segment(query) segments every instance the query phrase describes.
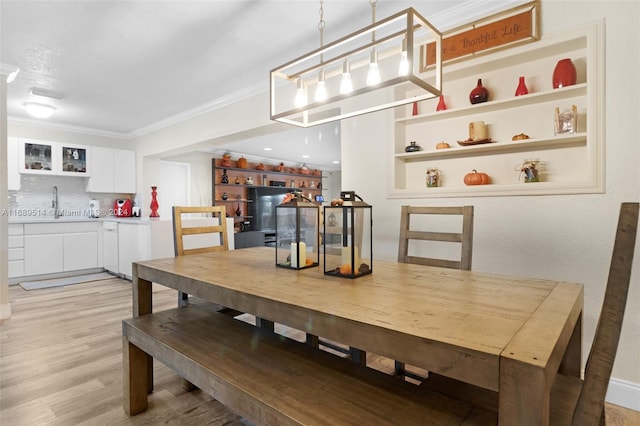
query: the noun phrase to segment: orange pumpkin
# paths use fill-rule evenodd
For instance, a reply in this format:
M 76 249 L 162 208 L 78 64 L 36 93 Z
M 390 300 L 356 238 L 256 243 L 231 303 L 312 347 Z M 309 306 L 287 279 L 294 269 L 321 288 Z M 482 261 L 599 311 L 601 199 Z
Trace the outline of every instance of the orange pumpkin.
M 242 157 L 240 157 L 237 161 L 237 167 L 240 168 L 247 168 L 247 162 L 246 158 Z
M 490 183 L 490 177 L 485 173 L 479 173 L 475 169 L 470 173 L 466 174 L 464 177 L 464 183 L 467 185 L 482 185 Z
M 450 148 L 450 145 L 447 143 L 443 141 L 441 142 L 440 142 L 436 145 L 436 149 L 443 149 Z
M 350 264 L 342 264 L 339 269 L 339 272 L 344 275 L 351 275 L 352 272 Z

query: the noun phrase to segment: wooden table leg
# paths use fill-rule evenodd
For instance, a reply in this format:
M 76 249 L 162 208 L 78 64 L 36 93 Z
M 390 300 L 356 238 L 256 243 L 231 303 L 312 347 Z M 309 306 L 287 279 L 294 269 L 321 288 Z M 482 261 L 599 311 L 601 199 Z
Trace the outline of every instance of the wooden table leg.
M 126 413 L 130 416 L 134 415 L 146 409 L 148 404 L 148 383 L 149 365 L 151 365 L 152 359 L 148 354 L 129 342 L 126 336 L 123 336 L 123 387 L 124 409 Z
M 582 352 L 582 313 L 581 313 L 576 323 L 563 358 L 559 368 L 559 372 L 567 376 L 581 378 Z
M 136 317 L 152 313 L 152 283 L 149 281 L 138 277 L 138 266 L 135 262 L 132 266 L 133 301 L 133 316 Z
M 511 425 L 516 426 L 531 425 L 549 426 L 550 389 L 552 384 L 548 382 L 544 369 L 531 364 L 508 358 L 501 358 L 500 365 L 499 410 L 498 417 L 500 426 Z
M 133 316 L 136 317 L 152 313 L 152 282 L 138 277 L 138 265 L 133 262 L 132 269 L 133 304 Z M 145 368 L 149 369 L 146 376 L 148 381 L 147 386 L 148 393 L 152 392 L 154 387 L 153 378 L 153 360 L 151 357 Z

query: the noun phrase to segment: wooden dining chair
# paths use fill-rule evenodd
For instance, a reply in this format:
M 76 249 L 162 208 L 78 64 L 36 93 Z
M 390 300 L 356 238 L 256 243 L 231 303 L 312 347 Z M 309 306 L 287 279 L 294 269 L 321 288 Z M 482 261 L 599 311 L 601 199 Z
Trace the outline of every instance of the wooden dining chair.
M 174 234 L 174 252 L 175 256 L 206 253 L 210 252 L 229 251 L 229 236 L 227 231 L 225 206 L 220 206 L 207 206 L 199 207 L 173 206 L 172 210 Z M 193 213 L 210 215 L 218 218 L 218 225 L 209 224 L 202 226 L 183 226 L 182 214 L 195 214 Z M 256 326 L 269 330 L 273 332 L 274 328 L 274 322 L 262 318 L 256 317 L 255 322 Z M 227 315 L 235 317 L 243 314 L 243 312 L 221 306 L 219 310 Z M 178 297 L 178 305 L 183 306 L 188 303 L 189 295 L 183 292 L 179 292 Z M 185 248 L 185 237 L 189 238 L 190 235 L 198 239 L 197 241 L 190 241 L 194 248 Z
M 605 424 L 604 415 L 604 403 L 619 341 L 630 283 L 638 223 L 640 203 L 622 203 L 620 210 L 619 217 L 604 299 L 593 342 L 588 356 L 583 379 L 559 374 L 552 389 L 551 424 L 594 425 Z
M 211 252 L 224 251 L 228 251 L 228 235 L 226 223 L 226 211 L 225 206 L 173 206 L 172 210 L 174 245 L 174 255 L 178 256 Z M 218 225 L 196 226 L 183 226 L 183 214 L 204 214 L 218 217 Z M 189 238 L 196 235 L 200 236 L 195 248 L 185 248 L 185 237 Z M 178 297 L 178 302 L 181 307 L 188 302 L 189 295 L 180 291 Z M 203 246 L 203 240 L 207 242 Z
M 454 207 L 434 207 L 412 206 L 405 205 L 401 207 L 400 234 L 399 239 L 398 262 L 466 270 L 471 270 L 473 238 L 474 206 Z M 420 227 L 412 227 L 412 216 L 417 223 L 420 218 L 435 218 L 442 215 L 451 216 L 459 216 L 461 220 L 461 225 L 456 231 L 436 232 L 431 225 L 420 221 Z M 428 242 L 445 243 L 449 245 L 459 245 L 459 256 L 454 259 L 436 257 L 418 256 L 425 251 L 420 242 Z M 400 377 L 407 376 L 419 381 L 425 380 L 424 378 L 407 370 L 404 363 L 396 360 L 394 371 Z M 415 252 L 410 250 L 412 240 L 416 242 Z
M 452 207 L 428 207 L 410 206 L 404 205 L 401 209 L 401 216 L 398 257 L 398 262 L 443 267 L 466 270 L 471 270 L 472 259 L 474 206 Z M 461 230 L 454 232 L 438 232 L 430 230 L 418 230 L 412 227 L 411 216 L 417 219 L 418 215 L 430 215 L 434 217 L 439 215 L 460 216 L 462 220 Z M 423 241 L 460 244 L 460 257 L 456 259 L 447 259 L 423 256 L 410 253 L 410 241 Z
M 596 426 L 605 424 L 605 399 L 619 341 L 631 278 L 634 250 L 636 242 L 640 202 L 621 204 L 604 298 L 595 334 L 587 360 L 583 379 L 563 374 L 562 367 L 552 385 L 550 403 L 550 425 Z M 486 390 L 435 374 L 430 373 L 429 378 L 420 384 L 420 388 L 436 391 L 460 400 L 474 403 L 475 425 L 494 425 L 498 423 L 497 409 L 498 397 L 497 393 Z M 501 419 L 507 423 L 514 423 L 512 419 Z

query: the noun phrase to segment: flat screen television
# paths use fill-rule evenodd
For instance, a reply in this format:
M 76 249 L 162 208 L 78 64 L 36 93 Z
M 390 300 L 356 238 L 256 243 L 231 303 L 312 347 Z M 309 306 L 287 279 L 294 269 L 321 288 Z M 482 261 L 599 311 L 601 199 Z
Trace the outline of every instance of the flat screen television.
M 251 201 L 248 205 L 248 213 L 252 218 L 250 219 L 251 223 L 250 229 L 253 231 L 262 231 L 266 233 L 275 233 L 276 221 L 276 213 L 275 209 L 277 205 L 281 204 L 286 194 L 292 191 L 292 188 L 280 187 L 273 187 L 261 187 L 249 188 L 247 195 Z

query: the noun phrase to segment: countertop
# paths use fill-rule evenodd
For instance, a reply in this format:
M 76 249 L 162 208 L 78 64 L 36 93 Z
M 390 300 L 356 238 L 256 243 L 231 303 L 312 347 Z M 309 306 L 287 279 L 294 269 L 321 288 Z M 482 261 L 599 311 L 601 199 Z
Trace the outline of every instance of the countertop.
M 92 218 L 84 216 L 62 216 L 57 219 L 52 216 L 11 216 L 7 219 L 9 224 L 21 224 L 44 223 L 58 223 L 81 222 L 102 222 L 106 221 L 113 222 L 134 224 L 147 225 L 154 221 L 159 221 L 161 218 L 137 217 L 119 217 L 111 216 L 96 218 Z

